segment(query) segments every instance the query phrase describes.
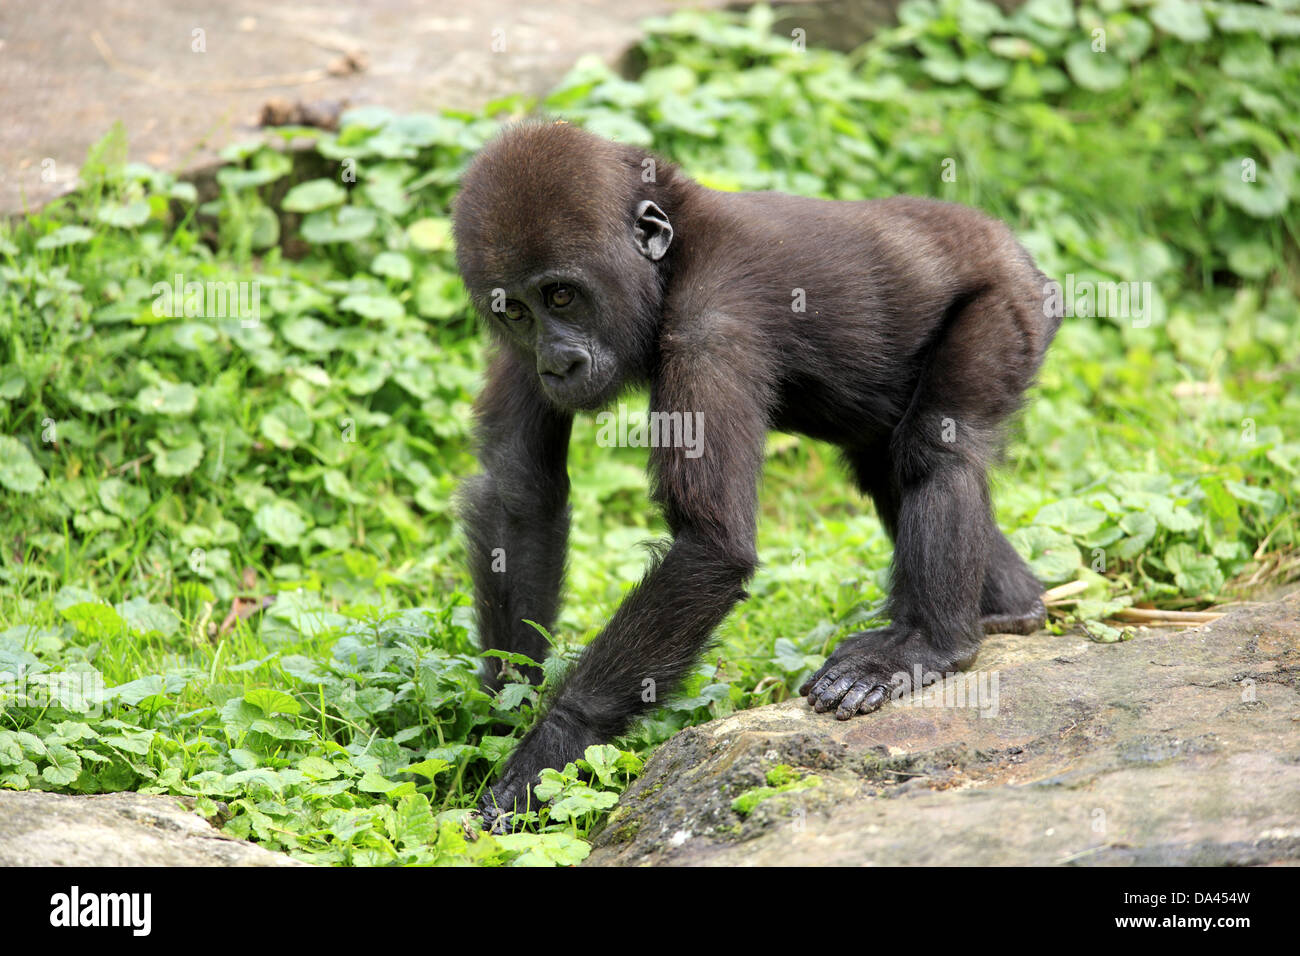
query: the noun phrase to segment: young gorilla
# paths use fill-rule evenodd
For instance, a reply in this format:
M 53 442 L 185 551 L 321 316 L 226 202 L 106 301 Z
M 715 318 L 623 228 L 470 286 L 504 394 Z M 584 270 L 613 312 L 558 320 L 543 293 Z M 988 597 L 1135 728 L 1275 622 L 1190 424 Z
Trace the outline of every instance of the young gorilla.
M 464 505 L 482 646 L 543 658 L 548 646 L 526 620 L 553 627 L 561 588 L 569 523 L 567 456 L 573 413 L 606 405 L 629 385 L 649 383 L 651 411 L 699 416 L 703 454 L 680 447 L 652 448 L 653 494 L 672 534 L 672 544 L 629 595 L 553 696 L 548 713 L 521 742 L 483 806 L 485 822 L 502 827 L 510 810 L 526 805 L 536 775 L 622 733 L 635 716 L 655 706 L 642 700 L 647 679 L 663 694 L 685 676 L 754 573 L 757 492 L 769 428 L 801 433 L 839 445 L 858 487 L 872 498 L 895 547 L 887 628 L 849 635 L 801 689 L 816 710 L 844 719 L 876 709 L 920 672 L 947 673 L 972 658 L 985 631 L 1031 632 L 1044 622 L 1041 587 L 993 522 L 986 471 L 999 442 L 999 427 L 1019 406 L 1059 321 L 1045 316 L 1046 279 L 1005 226 L 969 208 L 912 197 L 841 203 L 767 193 L 724 193 L 706 189 L 643 152 L 559 123 L 512 128 L 486 147 L 465 174 L 454 212 L 458 265 L 472 298 L 500 344 L 477 408 L 482 473 L 466 485 Z

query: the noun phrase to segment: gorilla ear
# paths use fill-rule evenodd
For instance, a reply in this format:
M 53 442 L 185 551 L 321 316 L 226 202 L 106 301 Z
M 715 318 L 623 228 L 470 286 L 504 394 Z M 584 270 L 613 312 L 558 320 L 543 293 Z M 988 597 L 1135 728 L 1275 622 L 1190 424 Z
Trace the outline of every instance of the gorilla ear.
M 650 260 L 657 261 L 665 255 L 673 238 L 673 229 L 665 213 L 653 202 L 646 200 L 638 204 L 634 226 L 634 237 L 639 251 Z

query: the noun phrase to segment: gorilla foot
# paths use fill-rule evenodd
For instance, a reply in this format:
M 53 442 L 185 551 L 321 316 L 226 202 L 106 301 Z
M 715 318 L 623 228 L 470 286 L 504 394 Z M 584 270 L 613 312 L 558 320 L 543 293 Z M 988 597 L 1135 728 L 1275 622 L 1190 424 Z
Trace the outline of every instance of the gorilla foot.
M 514 826 L 514 818 L 538 807 L 532 788 L 538 782 L 541 771 L 548 768 L 562 769 L 566 764 L 583 756 L 587 746 L 601 742 L 599 736 L 589 729 L 581 719 L 561 704 L 555 704 L 548 713 L 524 738 L 510 757 L 500 778 L 481 798 L 479 808 L 483 827 L 495 833 L 509 832 Z
M 986 635 L 995 633 L 1029 635 L 1040 629 L 1045 625 L 1047 618 L 1047 609 L 1040 598 L 1026 611 L 1015 613 L 993 613 L 981 617 L 981 628 Z
M 800 691 L 818 713 L 834 710 L 836 718 L 843 720 L 878 709 L 889 698 L 897 699 L 916 687 L 930 683 L 957 669 L 960 662 L 970 658 L 970 651 L 959 657 L 936 649 L 920 632 L 889 628 L 853 634 L 844 639 L 828 658 L 825 664 L 802 685 Z

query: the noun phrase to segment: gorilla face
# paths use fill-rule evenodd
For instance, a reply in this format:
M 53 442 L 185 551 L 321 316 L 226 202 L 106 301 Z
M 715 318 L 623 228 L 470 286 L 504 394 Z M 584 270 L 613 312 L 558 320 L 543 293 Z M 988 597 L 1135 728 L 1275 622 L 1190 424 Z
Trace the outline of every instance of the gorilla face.
M 628 372 L 615 347 L 602 339 L 597 303 L 600 297 L 581 277 L 561 274 L 545 274 L 510 287 L 500 286 L 493 290 L 488 311 L 497 330 L 512 344 L 526 351 L 533 358 L 540 386 L 548 399 L 558 407 L 572 410 L 597 408 L 616 395 Z

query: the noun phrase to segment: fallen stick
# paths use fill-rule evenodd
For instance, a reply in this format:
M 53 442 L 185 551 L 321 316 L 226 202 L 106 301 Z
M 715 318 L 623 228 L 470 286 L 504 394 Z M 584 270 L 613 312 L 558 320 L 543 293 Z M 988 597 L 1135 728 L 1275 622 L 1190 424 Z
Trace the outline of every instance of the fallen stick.
M 1045 605 L 1051 605 L 1062 602 L 1086 590 L 1089 586 L 1087 582 L 1078 580 L 1049 589 L 1043 593 L 1042 600 Z
M 1135 608 L 1129 607 L 1116 612 L 1113 617 L 1120 620 L 1139 623 L 1164 622 L 1168 624 L 1196 624 L 1216 621 L 1225 616 L 1225 612 L 1203 611 L 1196 612 Z

